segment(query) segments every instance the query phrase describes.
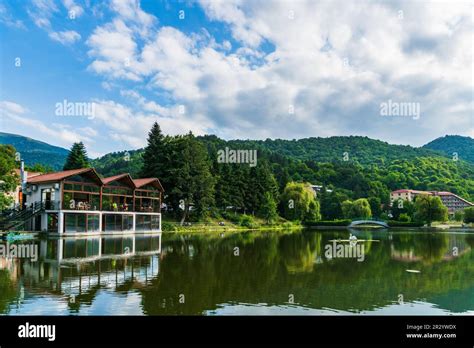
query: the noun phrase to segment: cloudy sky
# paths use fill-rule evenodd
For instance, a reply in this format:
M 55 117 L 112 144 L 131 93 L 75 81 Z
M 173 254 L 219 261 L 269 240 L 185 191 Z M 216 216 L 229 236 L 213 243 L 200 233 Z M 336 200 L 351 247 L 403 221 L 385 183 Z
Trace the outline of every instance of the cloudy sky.
M 276 138 L 295 139 L 314 136 L 363 135 L 398 144 L 420 145 L 445 134 L 474 135 L 473 110 L 473 31 L 474 10 L 471 2 L 379 1 L 283 1 L 204 0 L 200 1 L 118 0 L 111 1 L 67 0 L 5 1 L 0 2 L 0 130 L 27 136 L 67 148 L 75 141 L 83 140 L 92 157 L 113 151 L 143 147 L 151 124 L 157 120 L 166 134 L 177 134 L 192 131 L 196 134 L 214 134 L 227 139 L 244 138 L 257 139 Z M 381 115 L 381 105 L 390 101 L 392 105 L 407 103 L 420 108 L 420 116 Z M 84 114 L 64 115 L 57 112 L 57 103 L 94 103 L 93 116 Z

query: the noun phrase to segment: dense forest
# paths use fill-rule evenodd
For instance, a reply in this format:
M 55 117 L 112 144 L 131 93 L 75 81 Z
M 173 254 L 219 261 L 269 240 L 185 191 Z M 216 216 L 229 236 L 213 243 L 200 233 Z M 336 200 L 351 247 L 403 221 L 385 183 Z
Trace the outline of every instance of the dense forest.
M 456 135 L 447 135 L 447 136 L 438 138 L 434 140 L 423 146 L 423 148 L 435 150 L 439 151 L 443 153 L 449 157 L 457 157 L 464 160 L 469 162 L 474 163 L 474 139 L 468 137 Z
M 246 140 L 238 140 L 226 141 L 213 135 L 195 137 L 206 146 L 209 156 L 215 164 L 218 150 L 227 147 L 235 149 L 257 149 L 259 166 L 268 167 L 277 181 L 281 193 L 286 183 L 291 181 L 304 182 L 325 186 L 334 192 L 349 199 L 375 197 L 388 204 L 389 192 L 396 189 L 407 188 L 422 190 L 435 190 L 450 191 L 474 202 L 474 164 L 459 159 L 455 160 L 432 150 L 407 146 L 391 145 L 384 142 L 363 137 L 352 137 L 312 138 L 295 141 L 277 140 L 256 141 Z M 112 153 L 92 161 L 92 166 L 106 176 L 113 175 L 123 172 L 129 172 L 134 176 L 138 176 L 143 165 L 143 150 Z M 231 164 L 221 168 L 230 172 L 221 174 L 233 176 L 231 172 L 252 172 L 251 167 Z M 220 166 L 214 166 L 214 171 Z

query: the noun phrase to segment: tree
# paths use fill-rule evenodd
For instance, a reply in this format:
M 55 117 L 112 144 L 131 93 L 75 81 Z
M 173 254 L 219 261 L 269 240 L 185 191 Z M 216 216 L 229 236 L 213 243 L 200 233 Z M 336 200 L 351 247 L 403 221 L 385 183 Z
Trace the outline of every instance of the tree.
M 474 207 L 471 207 L 464 209 L 464 222 L 467 223 L 474 223 Z
M 86 168 L 90 167 L 90 165 L 85 147 L 83 143 L 79 142 L 73 144 L 69 154 L 64 165 L 63 170 L 68 170 L 75 169 Z
M 19 183 L 19 178 L 14 171 L 16 167 L 15 157 L 16 151 L 14 147 L 10 145 L 0 145 L 0 211 L 8 207 L 12 202 L 12 197 L 6 194 L 13 191 Z
M 182 225 L 188 217 L 192 206 L 198 218 L 205 217 L 208 213 L 214 202 L 214 189 L 215 181 L 210 171 L 210 163 L 206 149 L 202 143 L 197 140 L 191 132 L 186 135 L 171 138 L 167 146 L 166 157 L 170 158 L 169 165 L 164 166 L 163 171 L 164 180 L 168 186 L 167 193 L 169 201 L 175 212 L 180 208 L 183 212 L 181 218 Z
M 347 200 L 342 203 L 342 208 L 343 214 L 345 218 L 370 218 L 372 215 L 371 209 L 368 200 L 364 198 L 361 198 L 354 201 Z
M 25 170 L 29 172 L 46 173 L 50 173 L 54 171 L 52 167 L 48 165 L 44 165 L 39 163 L 37 163 L 32 166 L 25 166 Z
M 381 204 L 381 199 L 377 197 L 370 197 L 368 200 L 372 214 L 372 215 L 376 217 L 380 217 L 381 212 L 382 214 L 382 207 L 381 209 L 382 202 Z
M 264 198 L 261 209 L 261 215 L 266 219 L 267 223 L 271 223 L 278 217 L 277 210 L 277 204 L 274 199 L 271 193 L 269 192 L 264 193 Z
M 321 220 L 320 207 L 320 206 L 319 202 L 315 199 L 314 199 L 310 201 L 307 214 L 305 216 L 305 220 L 310 221 L 316 221 Z
M 164 175 L 170 160 L 167 156 L 170 156 L 170 150 L 166 148 L 169 139 L 165 139 L 165 138 L 158 123 L 156 121 L 148 134 L 147 145 L 143 154 L 143 166 L 140 175 L 142 177 L 156 177 L 164 181 Z
M 333 190 L 333 192 L 327 192 L 324 186 L 319 195 L 320 203 L 320 209 L 323 220 L 331 220 L 338 219 L 343 217 L 343 212 L 341 207 L 343 202 L 349 198 L 347 194 Z
M 401 215 L 400 213 L 398 220 L 402 222 L 410 222 L 411 220 L 410 216 L 407 214 L 406 213 L 402 213 Z
M 310 203 L 314 201 L 315 199 L 314 191 L 308 183 L 303 183 L 289 182 L 286 186 L 282 194 L 281 201 L 283 213 L 284 217 L 290 220 L 297 220 L 302 221 L 310 213 L 310 209 L 317 209 L 316 216 L 319 216 L 319 204 L 310 206 Z
M 454 216 L 454 220 L 459 222 L 463 221 L 464 217 L 464 211 L 462 210 L 456 210 Z
M 350 200 L 346 200 L 342 202 L 341 207 L 343 217 L 349 219 L 353 217 L 353 202 Z
M 415 204 L 415 215 L 418 220 L 426 222 L 430 226 L 433 221 L 446 221 L 448 218 L 448 209 L 442 203 L 440 197 L 423 194 L 416 197 Z

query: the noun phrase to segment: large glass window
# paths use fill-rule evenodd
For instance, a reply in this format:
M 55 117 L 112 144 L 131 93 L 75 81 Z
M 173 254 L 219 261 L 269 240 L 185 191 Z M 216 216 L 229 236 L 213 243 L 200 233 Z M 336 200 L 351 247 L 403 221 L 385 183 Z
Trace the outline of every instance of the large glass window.
M 115 214 L 104 214 L 103 229 L 105 231 L 124 231 L 133 230 L 133 215 Z
M 64 214 L 65 224 L 65 233 L 86 232 L 99 231 L 99 214 L 83 214 L 67 213 Z
M 136 230 L 139 231 L 155 231 L 159 230 L 160 218 L 160 216 L 152 215 L 139 215 L 139 213 L 136 217 Z

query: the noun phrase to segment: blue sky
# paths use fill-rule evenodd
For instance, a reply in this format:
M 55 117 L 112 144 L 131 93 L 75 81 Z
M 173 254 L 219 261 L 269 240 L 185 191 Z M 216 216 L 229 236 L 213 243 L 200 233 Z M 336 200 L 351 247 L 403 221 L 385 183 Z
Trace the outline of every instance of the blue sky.
M 166 134 L 181 134 L 191 130 L 196 134 L 212 133 L 224 138 L 282 138 L 289 139 L 315 136 L 364 135 L 394 143 L 418 146 L 445 134 L 474 135 L 473 110 L 473 7 L 469 2 L 323 1 L 157 1 L 114 0 L 109 2 L 78 0 L 34 0 L 30 1 L 8 1 L 0 3 L 0 125 L 2 131 L 24 135 L 66 148 L 76 141 L 83 140 L 92 158 L 113 151 L 137 148 L 146 145 L 146 135 L 152 123 L 157 120 Z M 93 115 L 60 115 L 56 104 L 65 102 L 94 104 Z M 420 115 L 381 115 L 381 104 L 389 103 L 419 106 Z

